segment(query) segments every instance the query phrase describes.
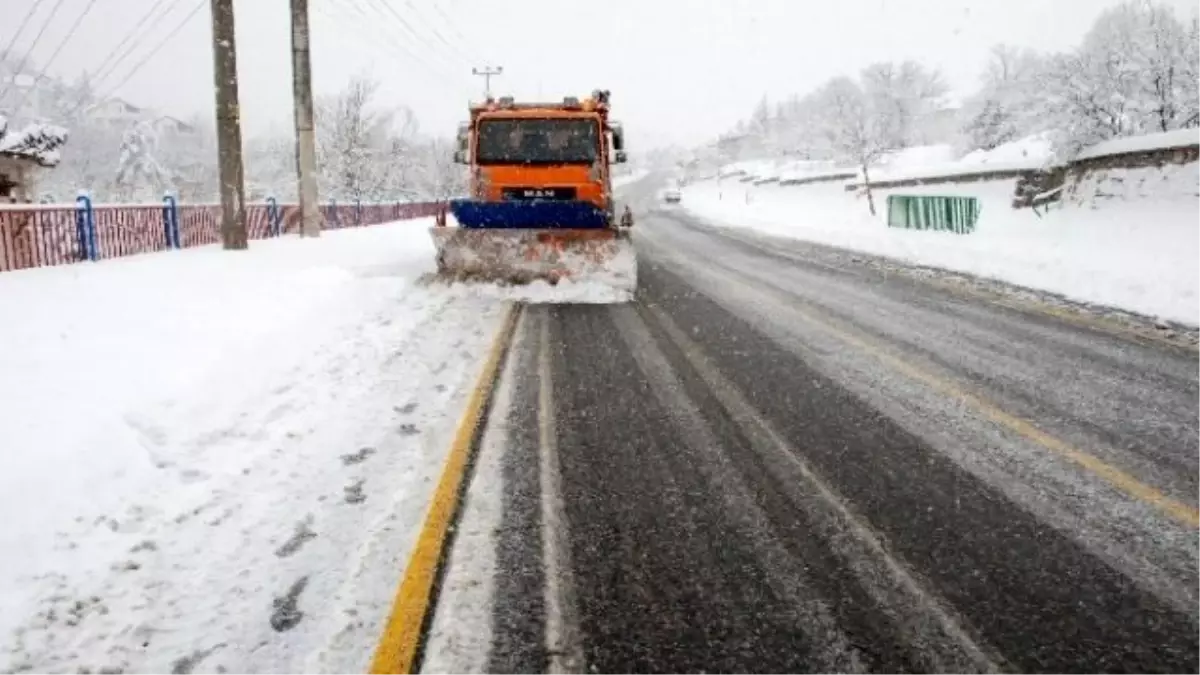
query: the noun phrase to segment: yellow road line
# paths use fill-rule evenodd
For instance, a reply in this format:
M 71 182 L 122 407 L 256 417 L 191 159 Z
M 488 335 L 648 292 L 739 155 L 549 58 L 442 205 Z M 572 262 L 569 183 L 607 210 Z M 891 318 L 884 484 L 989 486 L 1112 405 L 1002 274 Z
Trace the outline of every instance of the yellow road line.
M 852 331 L 798 309 L 796 313 L 813 324 L 820 326 L 837 336 L 845 342 L 870 354 L 893 369 L 942 393 L 962 400 L 990 420 L 1054 452 L 1099 477 L 1123 492 L 1155 507 L 1176 521 L 1190 527 L 1200 527 L 1200 510 L 1174 499 L 1116 467 L 1038 428 L 1031 422 L 1007 412 L 995 404 L 947 380 L 925 371 L 892 354 L 869 339 L 855 335 Z
M 415 545 L 395 598 L 394 604 L 371 662 L 370 673 L 410 673 L 414 667 L 422 635 L 422 628 L 434 602 L 433 588 L 441 563 L 449 529 L 459 505 L 459 499 L 468 462 L 505 354 L 513 336 L 519 312 L 515 305 L 509 304 L 478 380 L 468 400 L 449 451 L 440 480 L 433 495 L 425 521 Z

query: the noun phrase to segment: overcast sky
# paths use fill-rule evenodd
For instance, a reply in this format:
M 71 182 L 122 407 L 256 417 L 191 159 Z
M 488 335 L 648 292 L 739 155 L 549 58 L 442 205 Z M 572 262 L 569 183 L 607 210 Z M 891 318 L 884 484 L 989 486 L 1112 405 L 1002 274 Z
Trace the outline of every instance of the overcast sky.
M 471 66 L 502 65 L 505 73 L 493 81 L 494 92 L 528 98 L 585 94 L 598 87 L 611 89 L 614 107 L 635 145 L 702 142 L 746 116 L 764 93 L 774 98 L 809 90 L 835 74 L 852 73 L 873 61 L 912 58 L 940 69 L 954 89 L 965 92 L 974 85 L 991 45 L 1002 41 L 1043 50 L 1065 49 L 1076 44 L 1097 14 L 1116 0 L 508 0 L 311 0 L 314 81 L 318 94 L 336 91 L 352 74 L 365 73 L 380 79 L 382 101 L 410 105 L 425 132 L 452 134 L 469 98 L 481 95 L 483 79 L 471 76 Z M 160 0 L 173 10 L 100 90 L 180 117 L 210 113 L 212 73 L 209 0 Z M 95 5 L 49 71 L 69 78 L 94 69 L 159 0 L 0 0 L 0 49 L 6 46 L 31 5 L 39 7 L 12 52 L 24 55 L 43 21 L 59 1 L 59 11 L 32 53 L 44 63 L 90 1 Z M 254 133 L 291 124 L 289 0 L 235 0 L 244 131 Z M 197 7 L 198 11 L 160 52 L 115 91 L 109 91 L 137 61 Z M 1195 11 L 1195 0 L 1170 0 L 1182 17 Z

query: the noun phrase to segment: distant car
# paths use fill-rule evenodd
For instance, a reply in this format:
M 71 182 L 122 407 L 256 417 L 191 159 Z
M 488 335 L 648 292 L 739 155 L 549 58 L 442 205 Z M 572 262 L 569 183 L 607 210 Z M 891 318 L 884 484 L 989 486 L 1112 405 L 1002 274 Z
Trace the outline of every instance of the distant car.
M 672 204 L 681 202 L 682 197 L 680 189 L 670 188 L 663 191 L 663 200 L 668 203 L 672 203 Z

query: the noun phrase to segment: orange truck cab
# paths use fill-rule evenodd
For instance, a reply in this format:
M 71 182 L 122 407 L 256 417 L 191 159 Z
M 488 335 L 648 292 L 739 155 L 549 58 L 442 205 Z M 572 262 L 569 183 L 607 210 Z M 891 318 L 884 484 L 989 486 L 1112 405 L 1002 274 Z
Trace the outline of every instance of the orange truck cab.
M 568 97 L 557 103 L 517 103 L 509 96 L 470 107 L 470 121 L 460 126 L 455 161 L 469 166 L 469 198 L 451 201 L 450 207 L 460 227 L 474 229 L 614 229 L 632 224 L 628 211 L 618 223 L 612 192 L 611 165 L 626 162 L 621 125 L 609 120 L 609 92 L 597 91 L 587 100 Z

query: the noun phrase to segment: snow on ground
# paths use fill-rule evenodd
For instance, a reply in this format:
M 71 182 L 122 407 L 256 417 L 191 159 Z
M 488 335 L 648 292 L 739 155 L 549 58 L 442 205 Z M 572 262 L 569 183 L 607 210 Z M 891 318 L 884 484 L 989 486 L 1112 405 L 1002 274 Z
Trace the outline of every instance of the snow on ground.
M 1027 137 L 998 146 L 990 150 L 977 150 L 958 158 L 953 147 L 947 144 L 911 147 L 885 155 L 878 166 L 871 171 L 871 178 L 876 181 L 902 180 L 1005 171 L 1015 171 L 1041 168 L 1053 160 L 1052 146 L 1044 133 Z M 856 171 L 860 177 L 862 171 Z
M 214 247 L 0 275 L 0 408 L 6 412 L 0 430 L 0 550 L 0 671 L 218 671 L 243 672 L 362 671 L 370 658 L 441 466 L 462 402 L 492 339 L 503 305 L 485 294 L 414 283 L 434 265 L 425 221 L 325 233 L 320 239 L 256 241 L 249 252 L 225 252 Z
M 500 379 L 491 414 L 486 422 L 473 475 L 462 505 L 462 515 L 455 529 L 454 540 L 443 578 L 421 668 L 422 673 L 484 673 L 489 671 L 487 662 L 492 642 L 492 624 L 497 558 L 497 534 L 504 525 L 504 451 L 510 432 L 510 414 L 520 358 L 509 358 Z M 518 354 L 522 346 L 522 333 L 519 329 L 510 348 L 510 354 Z
M 1121 171 L 1121 184 L 1138 186 L 1112 198 L 1065 205 L 1039 217 L 1028 209 L 1011 209 L 1014 180 L 944 184 L 875 191 L 878 215 L 872 219 L 863 196 L 846 192 L 841 183 L 794 186 L 751 186 L 727 181 L 719 188 L 711 181 L 687 187 L 682 206 L 715 224 L 753 228 L 774 235 L 793 237 L 976 275 L 1057 293 L 1079 301 L 1106 305 L 1195 325 L 1200 324 L 1200 276 L 1197 252 L 1200 247 L 1197 224 L 1200 199 L 1179 186 L 1198 184 L 1200 164 L 1192 163 L 1165 173 L 1153 168 Z M 980 198 L 982 210 L 976 232 L 969 235 L 886 228 L 886 199 L 889 194 L 971 195 Z
M 821 161 L 795 160 L 786 163 L 780 171 L 779 175 L 780 181 L 801 179 L 828 173 L 835 170 L 835 164 L 830 161 Z
M 958 159 L 959 163 L 966 165 L 993 164 L 1002 164 L 1009 165 L 1020 162 L 1026 163 L 1032 167 L 1039 167 L 1053 159 L 1053 149 L 1048 133 L 1039 133 L 1006 143 L 1000 145 L 990 150 L 977 149 Z
M 897 174 L 911 170 L 952 163 L 957 159 L 953 146 L 949 144 L 931 144 L 933 145 L 913 146 L 886 153 L 879 160 L 880 169 L 877 173 Z
M 612 186 L 614 189 L 634 183 L 646 177 L 650 171 L 643 169 L 638 169 L 630 173 L 613 177 L 612 182 Z

